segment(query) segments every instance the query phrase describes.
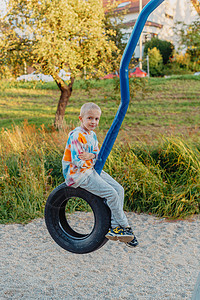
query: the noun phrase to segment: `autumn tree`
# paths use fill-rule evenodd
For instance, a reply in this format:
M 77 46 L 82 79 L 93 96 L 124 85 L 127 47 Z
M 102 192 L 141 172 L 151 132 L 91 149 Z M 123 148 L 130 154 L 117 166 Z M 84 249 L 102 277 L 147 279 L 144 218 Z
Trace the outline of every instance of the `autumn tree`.
M 1 50 L 0 55 L 0 59 L 1 73 L 3 73 L 4 69 L 9 67 L 10 70 L 12 70 L 13 75 L 16 76 L 18 75 L 20 71 L 24 69 L 24 65 L 26 61 L 30 61 L 30 63 L 34 63 L 32 62 L 29 56 L 29 49 L 31 42 L 26 37 L 20 36 L 18 32 L 14 30 L 13 29 L 12 23 L 8 22 L 8 20 L 4 19 L 5 20 L 0 20 L 0 46 Z
M 113 67 L 113 63 L 119 65 L 120 57 L 113 58 L 112 53 L 118 51 L 116 46 L 112 40 L 107 38 L 107 34 L 111 35 L 115 34 L 113 30 L 106 31 L 104 24 L 104 13 L 101 0 L 36 0 L 9 0 L 9 4 L 8 11 L 3 21 L 7 23 L 7 30 L 0 32 L 1 37 L 0 44 L 1 49 L 0 62 L 14 65 L 26 63 L 33 66 L 39 71 L 52 76 L 56 82 L 61 92 L 61 95 L 58 104 L 55 119 L 55 126 L 60 129 L 63 125 L 65 109 L 71 95 L 74 81 L 78 74 L 80 75 L 85 70 L 88 78 L 91 76 L 101 77 L 105 72 L 111 72 Z M 61 69 L 71 73 L 69 82 L 64 82 L 58 75 Z
M 126 34 L 123 30 L 127 28 L 127 25 L 124 24 L 124 19 L 127 13 L 127 9 L 124 9 L 120 11 L 117 10 L 119 3 L 110 1 L 108 1 L 106 6 L 105 4 L 104 8 L 105 14 L 104 22 L 106 30 L 112 34 L 107 33 L 108 38 L 113 41 L 122 54 L 123 54 L 125 48 L 127 43 L 125 42 L 127 38 L 126 39 Z M 115 32 L 114 36 L 113 32 Z

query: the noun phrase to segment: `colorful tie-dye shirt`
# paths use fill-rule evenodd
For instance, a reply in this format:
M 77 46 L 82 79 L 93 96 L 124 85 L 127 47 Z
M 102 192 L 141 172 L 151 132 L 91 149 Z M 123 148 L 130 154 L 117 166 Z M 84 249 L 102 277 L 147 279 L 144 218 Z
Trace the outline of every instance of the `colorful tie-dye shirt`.
M 94 165 L 96 161 L 98 153 L 99 153 L 98 142 L 95 132 L 91 131 L 89 133 L 81 127 L 78 127 L 69 133 L 68 140 L 65 149 L 64 155 L 62 161 L 63 174 L 65 179 L 66 184 L 69 186 L 74 185 L 72 186 L 76 187 L 81 184 L 81 183 L 93 170 Z M 79 158 L 79 154 L 83 152 L 94 153 L 96 158 L 84 161 Z

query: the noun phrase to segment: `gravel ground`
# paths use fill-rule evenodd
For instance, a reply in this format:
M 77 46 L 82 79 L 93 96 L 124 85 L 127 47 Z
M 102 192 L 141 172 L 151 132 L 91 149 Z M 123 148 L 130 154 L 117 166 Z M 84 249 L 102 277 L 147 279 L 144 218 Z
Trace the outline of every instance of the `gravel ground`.
M 1 243 L 1 274 L 0 299 L 35 299 L 51 299 L 55 300 L 82 299 L 146 299 L 158 300 L 163 299 L 178 300 L 191 299 L 199 272 L 200 258 L 200 217 L 195 217 L 190 220 L 171 222 L 144 214 L 126 213 L 133 227 L 140 244 L 134 249 L 126 247 L 124 243 L 109 241 L 102 248 L 89 254 L 79 255 L 68 252 L 59 247 L 51 238 L 45 226 L 44 219 L 38 219 L 26 225 L 15 224 L 9 225 L 0 225 Z M 88 225 L 92 218 L 92 214 L 80 212 L 71 215 L 72 223 L 82 222 L 82 226 Z

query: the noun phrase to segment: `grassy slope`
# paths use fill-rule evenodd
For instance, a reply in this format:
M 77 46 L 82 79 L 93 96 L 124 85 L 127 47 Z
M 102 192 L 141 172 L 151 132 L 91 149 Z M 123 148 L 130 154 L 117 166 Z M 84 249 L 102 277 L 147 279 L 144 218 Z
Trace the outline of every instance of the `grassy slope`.
M 133 139 L 149 137 L 154 138 L 159 134 L 197 134 L 200 121 L 199 109 L 200 105 L 199 101 L 200 97 L 200 78 L 196 76 L 183 76 L 172 78 L 152 78 L 147 82 L 142 84 L 142 88 L 134 96 L 134 90 L 131 86 L 131 99 L 127 114 L 123 123 L 120 137 L 124 137 L 123 129 Z M 0 127 L 11 128 L 13 124 L 19 125 L 26 119 L 37 126 L 44 124 L 47 126 L 52 126 L 60 93 L 54 83 L 48 83 L 44 84 L 38 83 L 4 83 L 1 84 L 0 97 Z M 120 102 L 120 93 L 113 90 L 116 84 L 113 80 L 92 82 L 89 92 L 84 88 L 80 82 L 75 83 L 74 90 L 67 109 L 65 118 L 67 125 L 74 126 L 78 125 L 78 118 L 79 110 L 82 104 L 88 101 L 93 101 L 100 105 L 103 112 L 100 125 L 100 131 L 105 132 L 109 129 Z

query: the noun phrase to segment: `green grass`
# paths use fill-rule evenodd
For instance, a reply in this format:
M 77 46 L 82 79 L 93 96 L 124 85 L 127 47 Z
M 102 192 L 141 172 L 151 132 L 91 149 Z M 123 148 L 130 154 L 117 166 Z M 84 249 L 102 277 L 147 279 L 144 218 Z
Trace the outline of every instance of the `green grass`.
M 200 76 L 184 75 L 186 76 L 174 76 L 167 78 L 150 78 L 149 80 L 137 81 L 139 84 L 134 85 L 132 80 L 130 81 L 131 99 L 127 113 L 121 129 L 127 132 L 131 139 L 134 140 L 139 138 L 154 139 L 161 134 L 168 135 L 173 134 L 177 135 L 182 134 L 196 134 L 200 123 L 199 104 L 200 94 Z M 38 128 L 42 123 L 47 127 L 51 127 L 53 123 L 60 92 L 54 82 L 47 83 L 17 82 L 2 82 L 0 89 L 0 127 L 11 128 L 13 124 L 20 125 L 26 119 L 31 124 L 35 124 Z M 90 90 L 87 92 L 87 87 L 82 80 L 75 82 L 72 96 L 66 110 L 65 120 L 67 125 L 72 127 L 78 125 L 78 116 L 81 105 L 87 101 L 91 101 L 95 102 L 101 106 L 103 112 L 100 123 L 100 130 L 104 136 L 111 124 L 118 108 L 120 101 L 120 93 L 114 89 L 120 84 L 114 80 L 108 80 L 90 81 Z M 136 94 L 134 89 L 136 86 L 137 89 Z M 119 138 L 125 134 L 123 133 Z
M 105 165 L 105 170 L 120 182 L 125 187 L 125 210 L 150 213 L 171 218 L 183 218 L 199 213 L 200 197 L 200 132 L 199 128 L 200 120 L 200 77 L 188 75 L 165 78 L 151 78 L 147 80 L 130 80 L 131 100 L 127 113 L 115 145 Z M 0 125 L 1 129 L 0 138 L 0 215 L 2 223 L 25 222 L 38 217 L 42 217 L 46 200 L 52 189 L 63 181 L 61 161 L 69 130 L 78 125 L 78 116 L 81 105 L 88 101 L 93 101 L 100 105 L 103 113 L 97 133 L 101 144 L 112 122 L 120 102 L 119 83 L 115 80 L 90 81 L 90 88 L 82 81 L 75 82 L 73 93 L 66 111 L 66 126 L 65 130 L 58 132 L 52 126 L 60 93 L 54 83 L 24 83 L 2 81 L 0 87 Z M 73 203 L 67 210 L 86 209 Z

